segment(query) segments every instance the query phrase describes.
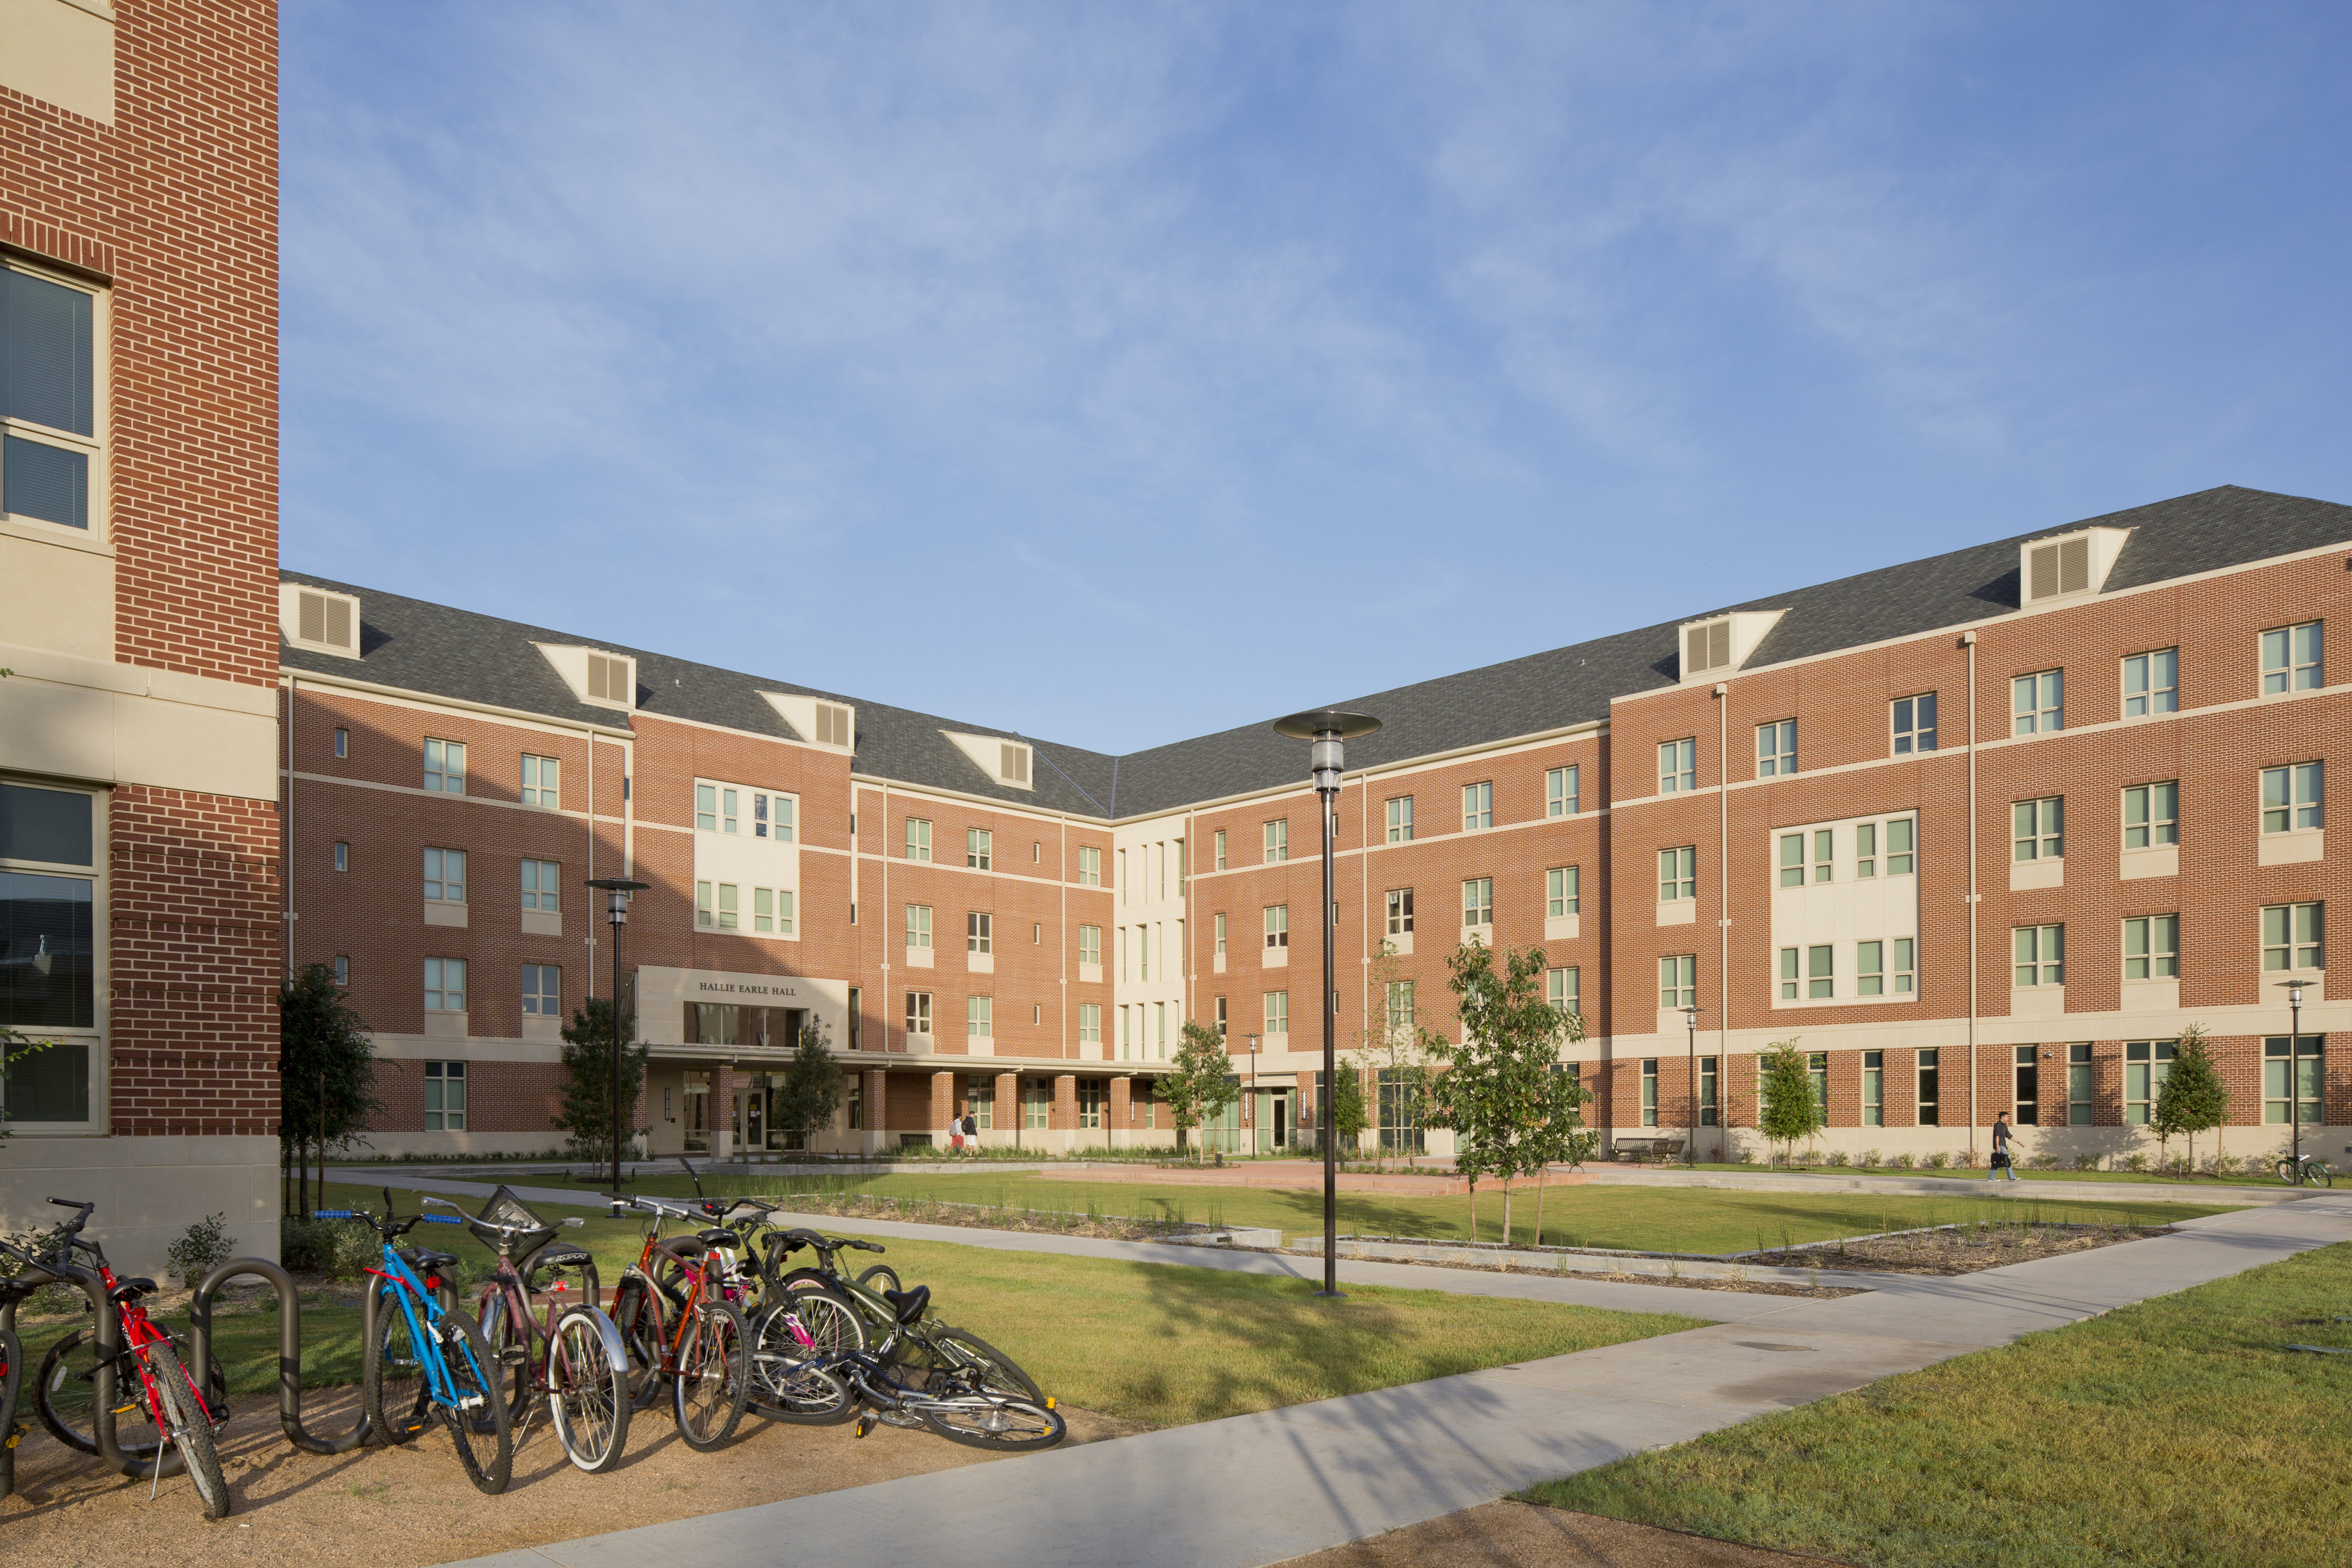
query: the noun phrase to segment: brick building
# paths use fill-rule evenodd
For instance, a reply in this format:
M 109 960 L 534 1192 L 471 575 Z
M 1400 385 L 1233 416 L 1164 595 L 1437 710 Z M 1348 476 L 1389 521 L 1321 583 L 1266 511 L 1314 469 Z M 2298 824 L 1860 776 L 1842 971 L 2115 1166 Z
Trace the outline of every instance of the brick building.
M 56 1045 L 24 1062 L 5 1088 L 12 1140 L 0 1149 L 0 1229 L 48 1222 L 50 1194 L 92 1199 L 116 1261 L 146 1269 L 192 1218 L 226 1212 L 244 1248 L 274 1256 L 278 1088 L 273 993 L 281 961 L 277 745 L 277 68 L 274 6 L 226 0 L 10 0 L 0 11 L 0 578 L 6 590 L 0 679 L 0 1023 Z
M 2294 1103 L 2332 1154 L 2352 1118 L 2340 1035 L 2352 1010 L 2325 991 L 2326 912 L 2343 875 L 2325 851 L 2324 781 L 2348 713 L 2325 631 L 2352 589 L 2352 508 L 2226 487 L 1355 700 L 1387 728 L 1354 745 L 1337 814 L 1340 1040 L 1356 1047 L 1411 1018 L 1446 1027 L 1445 956 L 1465 940 L 1543 948 L 1551 995 L 1586 1020 L 1586 1038 L 1562 1047 L 1615 1131 L 1696 1126 L 1705 1151 L 1754 1140 L 1759 1049 L 1792 1037 L 1811 1055 L 1836 1147 L 1921 1154 L 1965 1150 L 2004 1110 L 2039 1152 L 2113 1154 L 2137 1146 L 2178 1034 L 2207 1027 L 2232 1088 L 2231 1152 L 2283 1143 Z M 624 870 L 650 884 L 631 914 L 625 983 L 654 1051 L 647 1100 L 655 1152 L 782 1148 L 766 1078 L 812 1021 L 855 1070 L 856 1096 L 819 1147 L 874 1148 L 939 1135 L 950 1115 L 971 1110 L 994 1142 L 1057 1148 L 1166 1142 L 1173 1135 L 1151 1088 L 1187 1017 L 1221 1028 L 1246 1093 L 1215 1142 L 1275 1149 L 1313 1118 L 1318 1063 L 1318 826 L 1303 747 L 1258 724 L 1119 758 L 321 580 L 288 576 L 281 606 L 290 760 L 287 892 L 300 960 L 339 963 L 388 1060 L 386 1150 L 550 1149 L 558 1027 L 611 966 L 583 880 Z M 2305 982 L 2304 1086 L 2289 1090 L 2287 979 Z

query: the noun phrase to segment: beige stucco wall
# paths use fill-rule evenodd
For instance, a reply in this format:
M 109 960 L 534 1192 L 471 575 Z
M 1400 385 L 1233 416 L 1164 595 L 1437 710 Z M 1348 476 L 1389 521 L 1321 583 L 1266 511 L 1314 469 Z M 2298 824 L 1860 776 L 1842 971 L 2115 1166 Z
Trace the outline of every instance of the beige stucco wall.
M 236 1255 L 278 1259 L 278 1149 L 275 1138 L 196 1137 L 53 1137 L 19 1133 L 0 1146 L 0 1231 L 17 1233 L 54 1224 L 68 1212 L 47 1205 L 51 1196 L 97 1204 L 86 1233 L 100 1240 L 118 1274 L 164 1278 L 166 1248 L 189 1225 L 213 1213 L 226 1214 Z

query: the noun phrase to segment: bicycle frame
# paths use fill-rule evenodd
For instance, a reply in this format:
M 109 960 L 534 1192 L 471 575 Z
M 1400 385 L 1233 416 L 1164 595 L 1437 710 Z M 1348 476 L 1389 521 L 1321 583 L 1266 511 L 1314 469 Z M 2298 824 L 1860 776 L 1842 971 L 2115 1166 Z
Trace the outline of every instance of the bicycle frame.
M 670 1217 L 684 1217 L 649 1199 L 633 1198 L 625 1201 L 647 1212 L 653 1217 L 638 1261 L 622 1275 L 624 1282 L 633 1275 L 644 1281 L 647 1296 L 662 1323 L 660 1374 L 676 1376 L 688 1333 L 707 1285 L 717 1288 L 717 1259 L 709 1252 L 698 1258 L 688 1256 L 660 1237 L 661 1226 Z M 677 1312 L 675 1327 L 660 1319 L 667 1295 L 652 1271 L 656 1258 L 667 1258 L 686 1275 L 686 1289 L 683 1299 L 672 1303 Z
M 383 1244 L 383 1260 L 386 1268 L 366 1270 L 392 1287 L 408 1323 L 412 1344 L 417 1348 L 431 1402 L 446 1409 L 468 1411 L 482 1405 L 483 1397 L 461 1398 L 446 1365 L 447 1342 L 438 1326 L 445 1313 L 436 1295 L 387 1241 Z M 478 1385 L 488 1391 L 498 1385 L 486 1368 L 475 1366 Z M 426 1316 L 420 1321 L 414 1303 L 422 1301 Z

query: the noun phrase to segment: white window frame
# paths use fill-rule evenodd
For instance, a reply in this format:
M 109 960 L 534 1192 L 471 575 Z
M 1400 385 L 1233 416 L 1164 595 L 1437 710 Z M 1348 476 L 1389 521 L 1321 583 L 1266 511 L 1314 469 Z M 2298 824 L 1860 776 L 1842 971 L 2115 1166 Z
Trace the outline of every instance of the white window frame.
M 2263 907 L 2262 912 L 2262 968 L 2264 973 L 2288 973 L 2325 969 L 2325 900 L 2313 900 Z
M 0 513 L 0 523 L 35 537 L 103 550 L 112 548 L 107 499 L 110 493 L 110 354 L 111 291 L 32 264 L 16 255 L 0 256 L 0 270 L 24 275 L 88 298 L 90 302 L 90 363 L 91 431 L 87 434 L 0 414 L 0 437 L 80 455 L 86 461 L 83 526 L 27 514 Z M 313 645 L 324 651 L 352 656 L 352 650 L 321 643 Z M 352 601 L 353 642 L 358 641 L 357 601 Z M 5 453 L 0 451 L 0 473 L 5 473 Z
M 1099 967 L 1101 962 L 1102 929 L 1099 925 L 1082 923 L 1078 929 L 1078 957 L 1081 963 Z
M 992 829 L 970 826 L 967 830 L 967 868 L 987 871 L 992 869 Z
M 545 912 L 561 912 L 561 894 L 562 867 L 559 861 L 525 858 L 519 861 L 521 907 L 525 910 Z
M 429 846 L 423 848 L 423 889 L 425 901 L 463 905 L 467 902 L 467 850 Z
M 2063 668 L 2053 668 L 2011 679 L 2013 736 L 2024 736 L 2059 731 L 2063 729 L 2064 686 Z
M 1798 721 L 1792 718 L 1757 726 L 1757 776 L 1760 778 L 1795 774 L 1798 771 Z
M 433 1059 L 423 1062 L 423 1090 L 421 1100 L 425 1131 L 463 1131 L 467 1130 L 466 1062 L 462 1060 Z M 449 1102 L 451 1087 L 456 1089 L 454 1108 Z M 440 1090 L 436 1106 L 436 1088 Z
M 1463 885 L 1462 925 L 1467 929 L 1492 928 L 1494 918 L 1493 878 L 1475 878 L 1464 879 Z
M 1386 889 L 1384 897 L 1385 934 L 1389 936 L 1411 935 L 1414 928 L 1414 889 L 1406 888 Z
M 110 1031 L 110 864 L 108 850 L 111 799 L 105 792 L 62 787 L 46 781 L 5 779 L 12 786 L 70 795 L 87 801 L 90 815 L 91 860 L 83 863 L 46 861 L 13 857 L 0 859 L 0 870 L 89 885 L 92 952 L 89 1025 L 24 1025 L 17 1027 L 35 1037 L 84 1049 L 84 1089 L 88 1116 L 79 1121 L 18 1121 L 10 1124 L 19 1136 L 80 1135 L 104 1131 L 110 1123 L 109 1065 Z
M 1264 993 L 1264 1032 L 1270 1036 L 1288 1036 L 1288 994 L 1286 990 L 1275 990 Z
M 1490 780 L 1463 785 L 1463 831 L 1469 832 L 1490 830 L 1494 826 L 1493 784 Z
M 934 1032 L 933 993 L 908 990 L 906 995 L 904 1024 L 906 1033 L 910 1036 L 931 1036 Z
M 1659 1005 L 1662 1010 L 1677 1008 L 1696 1005 L 1696 953 L 1661 955 L 1659 962 Z
M 562 967 L 554 964 L 525 963 L 520 966 L 521 1013 L 524 1017 L 541 1016 L 560 1018 L 562 1015 Z M 546 976 L 556 976 L 552 993 L 545 988 Z
M 1386 842 L 1392 844 L 1412 841 L 1414 836 L 1413 820 L 1413 795 L 1407 795 L 1388 799 L 1385 804 Z
M 2126 981 L 2178 979 L 2179 973 L 2179 917 L 2176 912 L 2126 918 L 2123 922 L 2123 978 Z
M 522 805 L 548 809 L 560 809 L 562 802 L 561 781 L 562 759 L 525 752 L 520 758 L 520 797 Z
M 1262 864 L 1274 864 L 1288 860 L 1287 818 L 1278 818 L 1262 822 Z
M 443 955 L 429 955 L 424 958 L 425 1011 L 463 1016 L 467 1010 L 466 958 Z M 453 995 L 459 1005 L 452 1007 L 446 1005 Z
M 463 795 L 466 792 L 466 742 L 428 736 L 423 742 L 423 789 L 426 792 Z
M 2063 796 L 2053 796 L 2012 801 L 2012 861 L 2016 864 L 2064 858 Z
M 1580 865 L 1548 868 L 1547 874 L 1547 918 L 1554 919 L 1580 914 Z
M 1580 1013 L 1580 966 L 1562 966 L 1547 969 L 1547 1000 L 1555 1009 L 1568 1013 Z
M 1686 737 L 1661 743 L 1659 750 L 1659 794 L 1689 793 L 1696 789 L 1696 737 Z
M 1580 764 L 1570 764 L 1548 770 L 1546 788 L 1547 818 L 1577 816 L 1580 808 Z
M 1079 849 L 1078 884 L 1082 886 L 1099 886 L 1101 876 L 1101 853 L 1098 847 L 1091 846 L 1081 846 Z
M 1079 1006 L 1078 1031 L 1081 1043 L 1100 1044 L 1102 1036 L 1101 1022 L 1101 1005 L 1097 1003 L 1082 1003 Z
M 2315 620 L 2265 629 L 2259 637 L 2261 694 L 2264 696 L 2281 696 L 2324 686 L 2324 622 Z
M 974 994 L 967 997 L 967 1038 L 992 1038 L 992 996 Z
M 1696 846 L 1666 847 L 1658 852 L 1658 901 L 1662 903 L 1691 900 L 1696 899 Z
M 2170 847 L 2179 843 L 2179 781 L 2158 781 L 2124 788 L 2122 795 L 2123 847 L 2126 850 Z
M 934 906 L 909 903 L 906 907 L 906 946 L 909 949 L 932 949 Z
M 2126 656 L 2121 664 L 2122 717 L 2127 720 L 2159 716 L 2179 711 L 2179 648 L 2175 647 Z
M 1889 705 L 1891 755 L 1918 754 L 1937 750 L 1937 692 L 1927 691 L 1895 700 Z
M 982 911 L 967 911 L 967 951 L 971 953 L 992 956 L 992 915 Z
M 1287 950 L 1289 938 L 1287 905 L 1264 906 L 1262 910 L 1264 946 L 1266 950 Z
M 2324 763 L 2315 761 L 2266 768 L 2260 771 L 2261 806 L 2260 815 L 2261 832 L 2265 835 L 2324 827 Z
M 2012 988 L 2033 989 L 2063 986 L 2065 963 L 2065 925 L 2061 922 L 2012 927 Z

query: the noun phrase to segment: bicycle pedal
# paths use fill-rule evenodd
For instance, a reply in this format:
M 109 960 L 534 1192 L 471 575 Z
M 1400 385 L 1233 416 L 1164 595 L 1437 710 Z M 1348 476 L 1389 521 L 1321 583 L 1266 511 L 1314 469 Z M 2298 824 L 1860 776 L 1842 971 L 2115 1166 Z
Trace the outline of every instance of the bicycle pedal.
M 509 1346 L 499 1352 L 499 1359 L 503 1365 L 516 1367 L 526 1365 L 528 1361 L 528 1353 L 526 1348 L 520 1346 Z
M 877 1424 L 876 1417 L 869 1413 L 859 1416 L 856 1420 L 854 1430 L 855 1436 L 859 1439 L 866 1437 Z

